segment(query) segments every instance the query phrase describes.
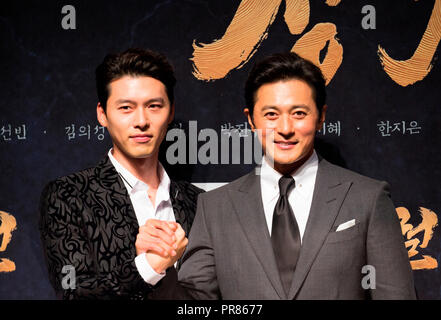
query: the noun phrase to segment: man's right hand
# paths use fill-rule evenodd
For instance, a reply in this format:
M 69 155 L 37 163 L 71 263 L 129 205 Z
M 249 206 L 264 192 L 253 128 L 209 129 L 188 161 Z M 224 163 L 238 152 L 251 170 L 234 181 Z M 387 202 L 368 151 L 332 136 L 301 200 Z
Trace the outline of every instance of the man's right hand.
M 161 256 L 151 251 L 146 253 L 146 257 L 151 267 L 158 273 L 163 273 L 168 268 L 174 265 L 177 260 L 182 256 L 188 242 L 188 240 L 185 236 L 185 232 L 179 224 L 177 224 L 177 229 L 175 233 L 176 239 L 176 243 L 177 247 L 176 250 L 176 254 L 172 256 L 166 257 Z
M 148 261 L 150 265 L 157 273 L 161 273 L 174 264 L 182 255 L 189 240 L 185 236 L 185 232 L 179 224 L 175 222 L 164 221 L 153 219 L 149 219 L 144 226 L 140 227 L 135 245 L 137 253 L 137 255 L 145 253 Z
M 135 244 L 137 255 L 148 252 L 148 251 L 153 252 L 163 257 L 174 256 L 176 253 L 175 249 L 177 248 L 175 232 L 177 229 L 177 223 L 173 222 L 154 219 L 149 219 L 146 224 L 140 227 Z

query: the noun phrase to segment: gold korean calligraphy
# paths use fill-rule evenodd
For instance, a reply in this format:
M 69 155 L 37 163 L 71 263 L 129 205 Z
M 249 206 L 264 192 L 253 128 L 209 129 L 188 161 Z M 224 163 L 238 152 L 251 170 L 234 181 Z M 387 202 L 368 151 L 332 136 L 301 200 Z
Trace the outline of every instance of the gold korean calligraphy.
M 193 74 L 197 79 L 207 81 L 224 78 L 231 71 L 243 67 L 253 56 L 263 41 L 267 38 L 270 27 L 274 21 L 283 1 L 285 5 L 284 19 L 291 34 L 296 35 L 302 34 L 309 22 L 310 12 L 309 0 L 246 0 L 242 0 L 231 22 L 221 38 L 210 43 L 193 44 Z M 426 29 L 412 57 L 406 60 L 396 60 L 389 56 L 385 49 L 379 44 L 378 49 L 379 60 L 384 70 L 394 82 L 402 86 L 408 86 L 425 78 L 433 67 L 432 62 L 434 54 L 441 39 L 441 0 L 436 0 Z M 308 32 L 295 42 L 291 50 L 314 63 L 321 68 L 327 84 L 332 80 L 343 60 L 343 48 L 337 38 L 337 27 L 331 23 L 318 23 Z M 342 0 L 325 0 L 326 5 L 334 7 L 339 5 Z M 321 62 L 319 58 L 321 50 L 325 50 L 325 58 Z
M 441 0 L 436 0 L 431 15 L 428 25 L 418 46 L 411 58 L 402 61 L 393 59 L 387 54 L 386 50 L 379 45 L 378 50 L 379 57 L 384 70 L 391 78 L 395 82 L 404 87 L 415 83 L 415 82 L 423 80 L 431 70 L 433 66 L 431 62 L 441 38 Z
M 267 38 L 269 29 L 278 13 L 282 0 L 242 0 L 231 22 L 222 38 L 207 44 L 197 44 L 193 41 L 193 57 L 189 60 L 193 60 L 193 74 L 197 79 L 208 81 L 224 78 L 232 69 L 239 69 L 251 59 L 263 41 Z M 328 85 L 342 62 L 343 56 L 343 48 L 336 38 L 337 32 L 336 26 L 331 23 L 319 23 L 297 41 L 291 50 L 311 61 L 320 67 Z M 291 34 L 302 34 L 309 22 L 310 11 L 309 0 L 285 0 L 285 6 L 284 19 Z M 325 47 L 329 43 L 323 62 L 319 61 L 320 53 Z M 340 0 L 327 0 L 326 5 L 335 6 L 339 4 Z
M 16 228 L 16 220 L 13 216 L 6 212 L 0 210 L 0 236 L 3 235 L 2 239 L 0 243 L 0 252 L 4 252 L 6 249 L 12 238 L 12 233 Z M 15 271 L 16 267 L 14 262 L 9 259 L 5 258 L 0 258 L 0 272 L 10 272 Z
M 329 23 L 319 23 L 314 26 L 312 30 L 307 33 L 297 41 L 291 50 L 304 58 L 309 60 L 321 68 L 321 70 L 326 80 L 327 85 L 334 76 L 341 64 L 343 59 L 343 47 L 336 39 L 337 32 L 335 24 Z M 321 49 L 326 46 L 326 42 L 329 42 L 326 56 L 322 62 L 319 61 L 319 57 Z
M 422 255 L 421 259 L 410 259 L 419 253 L 419 248 L 427 248 L 428 245 L 433 236 L 434 229 L 438 224 L 438 218 L 436 213 L 426 208 L 420 207 L 419 209 L 421 220 L 421 222 L 415 227 L 408 222 L 411 216 L 407 208 L 403 207 L 397 207 L 396 211 L 400 220 L 401 227 L 403 236 L 405 236 L 405 245 L 408 250 L 408 254 L 411 266 L 413 270 L 430 269 L 434 269 L 438 267 L 438 263 L 436 259 L 428 255 Z M 422 242 L 414 236 L 423 232 L 423 237 Z

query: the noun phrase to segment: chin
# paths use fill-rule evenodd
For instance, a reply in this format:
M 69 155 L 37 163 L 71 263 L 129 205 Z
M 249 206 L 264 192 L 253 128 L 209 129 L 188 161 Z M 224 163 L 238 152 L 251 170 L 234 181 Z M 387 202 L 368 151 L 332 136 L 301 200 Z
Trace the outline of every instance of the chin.
M 286 161 L 288 160 L 282 161 L 276 160 L 275 163 L 276 164 L 280 166 L 290 166 L 296 163 L 297 161 L 298 163 L 298 160 Z
M 132 149 L 132 154 L 142 158 L 148 157 L 154 154 L 155 152 L 154 148 L 144 148 L 146 147 L 140 148 L 139 147 L 133 150 Z
M 301 157 L 291 157 L 281 156 L 277 157 L 277 155 L 274 160 L 275 162 L 280 164 L 281 165 L 289 165 L 297 162 L 301 160 L 303 158 Z
M 143 159 L 152 157 L 153 153 L 141 153 L 143 154 L 138 154 L 136 158 Z
M 281 156 L 277 157 L 274 159 L 275 163 L 276 163 L 283 166 L 288 166 L 293 165 L 300 162 L 305 159 L 305 155 L 292 156 L 292 155 L 290 156 L 284 156 L 286 157 Z
M 141 159 L 150 157 L 152 154 L 152 152 L 144 152 L 137 150 L 134 151 L 125 153 L 128 155 L 132 158 L 137 159 Z

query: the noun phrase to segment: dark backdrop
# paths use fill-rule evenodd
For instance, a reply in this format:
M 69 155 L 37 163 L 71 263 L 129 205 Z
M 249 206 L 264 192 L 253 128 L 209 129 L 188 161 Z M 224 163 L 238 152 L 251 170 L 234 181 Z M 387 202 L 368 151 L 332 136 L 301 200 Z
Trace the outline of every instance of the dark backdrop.
M 229 123 L 234 127 L 245 122 L 242 110 L 244 105 L 243 84 L 253 63 L 270 53 L 290 50 L 297 40 L 319 22 L 330 22 L 336 24 L 339 41 L 343 47 L 343 61 L 328 87 L 328 111 L 326 123 L 339 130 L 335 131 L 328 126 L 318 134 L 318 149 L 330 160 L 362 174 L 390 182 L 396 207 L 406 207 L 412 216 L 409 222 L 414 228 L 422 222 L 419 212 L 420 207 L 430 209 L 438 216 L 441 211 L 440 170 L 440 113 L 439 109 L 441 76 L 438 47 L 432 60 L 433 68 L 424 79 L 406 87 L 398 85 L 383 70 L 377 52 L 379 44 L 395 59 L 404 60 L 411 57 L 421 40 L 435 4 L 435 0 L 415 1 L 343 1 L 336 7 L 326 5 L 325 1 L 312 0 L 309 24 L 301 35 L 291 35 L 283 18 L 285 3 L 283 2 L 266 38 L 249 61 L 242 68 L 233 70 L 223 79 L 207 82 L 196 79 L 192 74 L 193 41 L 207 43 L 222 38 L 241 1 L 172 0 L 164 1 L 55 1 L 10 1 L 0 4 L 0 86 L 1 90 L 0 137 L 0 210 L 13 215 L 18 223 L 8 247 L 0 253 L 0 258 L 13 260 L 17 270 L 10 272 L 0 272 L 0 299 L 53 299 L 54 295 L 47 278 L 37 225 L 39 196 L 44 185 L 52 179 L 96 164 L 110 148 L 110 140 L 106 132 L 104 139 L 93 131 L 97 125 L 95 110 L 97 101 L 93 71 L 107 53 L 122 51 L 129 47 L 150 48 L 164 53 L 174 65 L 178 81 L 176 91 L 176 124 L 185 128 L 190 120 L 197 120 L 198 129 L 213 128 L 221 134 L 221 127 Z M 168 165 L 174 178 L 184 177 L 193 182 L 228 182 L 248 172 L 253 165 L 197 165 Z M 417 291 L 420 298 L 441 299 L 441 279 L 439 267 L 414 269 Z M 426 248 L 417 247 L 418 253 L 411 260 L 420 260 L 426 255 L 441 263 L 440 227 L 434 226 L 434 233 Z M 361 27 L 362 7 L 368 3 L 376 8 L 376 30 L 366 30 Z M 61 25 L 63 5 L 74 5 L 76 12 L 76 30 L 64 30 Z M 396 129 L 385 137 L 379 129 L 382 121 Z M 67 129 L 74 124 L 76 137 L 69 140 Z M 78 136 L 81 125 L 90 130 L 90 135 Z M 424 231 L 413 236 L 423 242 Z M 414 131 L 403 131 L 403 125 L 407 128 L 415 127 Z M 0 233 L 0 241 L 5 241 L 4 235 Z

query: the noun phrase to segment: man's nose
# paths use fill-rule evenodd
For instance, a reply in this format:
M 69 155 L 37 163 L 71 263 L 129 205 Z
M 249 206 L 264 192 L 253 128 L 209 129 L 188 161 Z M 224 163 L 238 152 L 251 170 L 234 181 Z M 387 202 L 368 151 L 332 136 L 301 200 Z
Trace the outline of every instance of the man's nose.
M 284 136 L 288 136 L 293 135 L 294 131 L 294 126 L 293 121 L 290 117 L 289 115 L 282 115 L 279 119 L 278 123 L 277 128 L 278 133 Z
M 135 121 L 134 126 L 139 128 L 142 129 L 148 128 L 150 124 L 150 122 L 147 110 L 146 108 L 141 107 L 136 110 L 135 117 Z

